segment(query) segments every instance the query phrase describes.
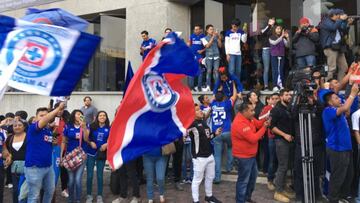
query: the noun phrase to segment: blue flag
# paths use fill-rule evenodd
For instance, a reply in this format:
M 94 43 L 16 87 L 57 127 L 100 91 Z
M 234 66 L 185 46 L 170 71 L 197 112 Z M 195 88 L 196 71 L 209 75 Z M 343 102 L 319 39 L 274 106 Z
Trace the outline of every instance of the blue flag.
M 55 8 L 42 10 L 34 8 L 28 8 L 26 14 L 22 19 L 23 20 L 35 23 L 37 23 L 55 25 L 80 31 L 84 32 L 86 31 L 89 24 L 87 21 L 68 12 L 64 10 L 59 8 Z
M 134 73 L 132 69 L 131 63 L 129 60 L 128 64 L 128 68 L 125 81 L 125 85 L 123 90 L 124 94 L 123 92 L 123 97 L 125 97 L 125 94 L 129 85 L 130 82 L 134 75 Z
M 4 88 L 4 83 L 12 87 L 20 90 L 43 95 L 54 96 L 69 96 L 77 84 L 100 42 L 100 37 L 81 32 L 74 30 L 47 24 L 37 24 L 24 21 L 5 16 L 0 16 L 0 89 Z M 11 69 L 14 72 L 8 73 Z M 8 67 L 15 67 L 13 69 Z

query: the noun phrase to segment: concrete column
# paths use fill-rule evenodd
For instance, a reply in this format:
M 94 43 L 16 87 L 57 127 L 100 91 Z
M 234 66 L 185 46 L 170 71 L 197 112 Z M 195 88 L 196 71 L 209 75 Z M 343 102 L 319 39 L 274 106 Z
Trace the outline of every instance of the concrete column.
M 303 3 L 303 12 L 304 16 L 308 17 L 312 22 L 310 22 L 314 25 L 318 25 L 321 19 L 321 0 L 305 0 Z
M 182 38 L 187 39 L 189 34 L 190 26 L 190 10 L 188 6 L 170 2 L 164 0 L 160 0 L 160 1 L 149 4 L 140 4 L 138 3 L 133 5 L 126 8 L 126 60 L 130 60 L 132 62 L 132 66 L 135 72 L 138 69 L 141 63 L 141 57 L 139 53 L 142 40 L 140 35 L 141 31 L 146 30 L 149 32 L 149 36 L 157 41 L 161 40 L 164 34 L 164 30 L 168 27 L 173 29 L 174 31 L 178 31 L 182 32 Z

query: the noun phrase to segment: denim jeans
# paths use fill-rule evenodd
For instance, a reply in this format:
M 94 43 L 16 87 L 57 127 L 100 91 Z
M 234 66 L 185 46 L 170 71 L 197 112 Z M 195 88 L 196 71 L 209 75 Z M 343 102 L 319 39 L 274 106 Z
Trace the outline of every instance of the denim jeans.
M 206 67 L 207 71 L 206 80 L 206 85 L 210 87 L 211 87 L 212 78 L 213 78 L 215 82 L 218 77 L 218 70 L 220 63 L 220 58 L 214 59 L 210 59 L 206 58 Z
M 193 169 L 192 158 L 191 147 L 191 143 L 188 143 L 184 144 L 183 156 L 182 163 L 182 177 L 185 179 L 191 179 L 193 176 Z M 187 170 L 187 163 L 191 164 L 190 165 L 190 175 L 188 175 Z
M 81 200 L 82 182 L 82 177 L 86 163 L 83 163 L 83 164 L 73 171 L 67 170 L 68 172 L 69 177 L 68 188 L 69 194 L 68 201 L 69 203 L 76 202 L 80 202 Z
M 198 76 L 194 77 L 188 77 L 188 84 L 191 89 L 193 89 L 195 86 L 195 78 L 197 81 L 197 86 L 199 89 L 199 91 L 202 86 L 202 78 L 203 74 L 202 70 L 201 65 L 199 65 L 200 73 Z
M 308 56 L 298 57 L 296 58 L 297 66 L 298 69 L 300 69 L 311 66 L 315 66 L 316 64 L 316 57 L 313 55 L 306 55 Z
M 238 178 L 236 184 L 236 203 L 245 203 L 245 201 L 250 200 L 251 200 L 251 195 L 254 190 L 258 173 L 256 158 L 257 157 L 254 157 L 250 158 L 234 158 L 237 160 L 238 166 Z
M 160 195 L 164 195 L 165 187 L 164 188 L 165 180 L 165 174 L 168 156 L 154 156 L 144 155 L 143 158 L 144 165 L 144 169 L 146 174 L 146 179 L 147 183 L 146 187 L 147 191 L 147 197 L 150 201 L 154 199 L 154 188 L 153 190 L 154 182 L 154 175 L 156 175 L 156 181 L 158 185 L 159 189 L 159 193 Z
M 232 148 L 230 132 L 225 132 L 218 136 L 213 139 L 214 143 L 214 147 L 215 167 L 215 180 L 216 182 L 221 181 L 222 157 L 223 144 L 225 143 L 227 146 L 227 150 L 226 155 L 227 153 L 227 158 L 226 171 L 231 171 L 232 169 L 233 156 L 232 155 Z
M 273 87 L 277 86 L 281 87 L 284 86 L 284 66 L 285 58 L 284 56 L 280 57 L 276 56 L 271 56 L 272 72 Z M 280 76 L 280 81 L 278 81 L 278 77 Z M 280 64 L 279 62 L 280 60 Z
M 232 74 L 236 75 L 241 81 L 241 77 L 242 61 L 242 56 L 240 55 L 230 55 L 229 66 L 229 73 Z
M 269 138 L 268 141 L 268 147 L 269 151 L 268 152 L 269 156 L 268 173 L 267 178 L 269 182 L 273 182 L 273 181 L 275 177 L 275 173 L 277 169 L 277 163 L 276 152 L 275 139 L 273 138 Z
M 98 196 L 102 196 L 103 192 L 103 175 L 105 164 L 105 160 L 98 160 L 97 161 L 96 156 L 89 156 L 88 154 L 86 163 L 87 173 L 87 195 L 91 195 L 92 194 L 93 178 L 95 164 L 96 164 L 97 182 L 97 194 Z
M 40 195 L 40 190 L 42 189 L 44 190 L 44 194 L 42 202 L 45 203 L 50 203 L 52 200 L 53 195 L 55 188 L 55 176 L 54 171 L 52 166 L 48 167 L 41 168 L 37 167 L 33 166 L 35 167 L 25 167 L 24 170 L 26 180 L 29 189 L 27 202 L 30 203 L 36 203 L 39 201 Z
M 264 49 L 263 47 L 262 52 L 263 69 L 263 74 L 264 86 L 267 87 L 268 87 L 269 82 L 269 78 L 270 62 L 270 49 L 268 48 Z

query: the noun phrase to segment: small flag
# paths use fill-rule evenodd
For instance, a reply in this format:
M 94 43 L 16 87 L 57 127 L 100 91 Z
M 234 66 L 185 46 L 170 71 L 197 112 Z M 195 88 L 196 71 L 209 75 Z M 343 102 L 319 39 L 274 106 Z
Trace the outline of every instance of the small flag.
M 175 33 L 171 33 L 150 52 L 130 83 L 128 89 L 131 94 L 126 94 L 119 108 L 111 129 L 108 144 L 107 158 L 112 169 L 118 169 L 123 164 L 140 156 L 144 153 L 154 148 L 162 146 L 171 142 L 183 136 L 186 132 L 186 128 L 193 122 L 195 113 L 193 108 L 194 104 L 191 92 L 189 88 L 182 84 L 181 80 L 185 75 L 194 76 L 199 73 L 198 64 L 192 52 L 181 39 L 177 37 Z
M 123 97 L 125 97 L 125 94 L 131 80 L 134 76 L 134 73 L 132 69 L 131 63 L 129 60 L 128 65 L 128 67 L 125 81 L 125 85 L 123 91 Z
M 71 94 L 88 64 L 100 41 L 100 37 L 74 30 L 47 24 L 37 24 L 24 21 L 5 16 L 0 16 L 0 81 L 8 81 L 8 86 L 24 91 L 43 95 L 58 96 L 66 96 Z M 7 78 L 8 74 L 4 74 L 14 62 L 16 67 L 12 74 L 10 79 Z M 5 88 L 2 83 L 0 89 Z M 20 52 L 25 49 L 25 53 Z

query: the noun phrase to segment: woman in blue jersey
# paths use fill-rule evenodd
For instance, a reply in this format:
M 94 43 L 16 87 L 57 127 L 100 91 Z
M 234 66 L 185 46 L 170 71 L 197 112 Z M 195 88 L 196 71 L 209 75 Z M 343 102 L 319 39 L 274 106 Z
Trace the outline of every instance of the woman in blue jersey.
M 81 147 L 83 147 L 83 143 L 88 140 L 89 134 L 89 130 L 87 126 L 82 112 L 77 109 L 72 112 L 68 123 L 64 128 L 63 139 L 61 147 L 61 155 L 66 148 L 66 154 L 72 152 L 76 147 L 80 146 L 80 139 L 82 140 Z M 81 192 L 82 188 L 81 184 L 83 172 L 85 167 L 85 162 L 75 170 L 67 170 L 69 178 L 68 183 L 68 187 L 69 193 L 68 202 L 71 203 L 73 202 L 80 203 L 81 199 Z
M 97 180 L 97 190 L 98 188 L 97 197 L 97 203 L 103 203 L 103 173 L 106 159 L 107 141 L 109 136 L 110 128 L 110 122 L 107 113 L 104 111 L 99 111 L 94 122 L 90 126 L 90 133 L 86 151 L 88 155 L 87 158 L 87 198 L 86 203 L 92 203 L 93 199 L 92 194 L 93 176 L 95 164 L 96 164 Z

